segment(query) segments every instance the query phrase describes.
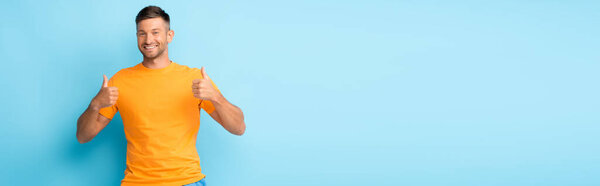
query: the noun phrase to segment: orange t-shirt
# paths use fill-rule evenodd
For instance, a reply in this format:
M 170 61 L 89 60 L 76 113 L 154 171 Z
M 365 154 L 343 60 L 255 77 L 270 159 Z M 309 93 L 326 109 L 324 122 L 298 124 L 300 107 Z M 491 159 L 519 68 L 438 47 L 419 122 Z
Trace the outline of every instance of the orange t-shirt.
M 171 62 L 167 67 L 159 69 L 149 69 L 141 64 L 128 68 L 122 69 L 111 78 L 107 85 L 119 88 L 119 96 L 115 105 L 101 109 L 99 113 L 108 118 L 112 119 L 116 112 L 120 112 L 123 122 L 125 135 L 127 140 L 127 152 L 125 176 L 121 183 L 123 185 L 182 185 L 197 182 L 206 176 L 201 172 L 200 161 L 196 148 L 196 139 L 200 123 L 200 109 L 204 109 L 208 113 L 213 112 L 215 108 L 210 101 L 203 101 L 194 97 L 192 91 L 192 79 L 202 79 L 201 70 Z

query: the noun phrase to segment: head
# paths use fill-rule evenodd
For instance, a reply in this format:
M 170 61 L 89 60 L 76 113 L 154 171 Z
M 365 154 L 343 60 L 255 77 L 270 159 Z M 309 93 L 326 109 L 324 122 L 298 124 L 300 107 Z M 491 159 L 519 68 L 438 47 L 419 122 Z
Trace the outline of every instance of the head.
M 138 47 L 145 59 L 154 59 L 163 55 L 168 55 L 168 44 L 173 40 L 174 32 L 170 28 L 170 19 L 168 14 L 163 10 L 159 7 L 155 6 L 147 6 L 140 11 L 136 17 L 136 31 Z

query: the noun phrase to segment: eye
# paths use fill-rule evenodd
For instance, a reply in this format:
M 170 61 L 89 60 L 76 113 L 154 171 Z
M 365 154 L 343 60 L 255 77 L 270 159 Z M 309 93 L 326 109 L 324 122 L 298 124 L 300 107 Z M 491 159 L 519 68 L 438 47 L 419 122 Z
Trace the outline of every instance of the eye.
M 153 32 L 153 34 L 158 34 L 158 32 Z

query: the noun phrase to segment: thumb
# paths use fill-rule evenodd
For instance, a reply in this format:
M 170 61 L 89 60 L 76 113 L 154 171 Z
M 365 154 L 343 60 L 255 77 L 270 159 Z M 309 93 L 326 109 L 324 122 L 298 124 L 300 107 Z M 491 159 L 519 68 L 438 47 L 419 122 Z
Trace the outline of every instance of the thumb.
M 108 87 L 108 79 L 106 75 L 103 75 L 104 80 L 103 81 L 103 86 L 101 87 Z
M 210 80 L 209 76 L 206 74 L 205 69 L 204 67 L 201 68 L 201 72 L 203 79 L 205 79 Z

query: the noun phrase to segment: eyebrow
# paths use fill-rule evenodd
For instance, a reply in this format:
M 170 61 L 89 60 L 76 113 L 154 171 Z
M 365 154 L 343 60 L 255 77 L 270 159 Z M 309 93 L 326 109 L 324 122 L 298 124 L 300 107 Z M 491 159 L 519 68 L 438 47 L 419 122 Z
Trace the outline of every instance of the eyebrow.
M 160 31 L 160 29 L 158 28 L 154 28 L 154 29 L 149 30 L 151 31 Z M 141 30 L 137 30 L 137 32 L 144 32 L 146 31 L 139 29 Z

